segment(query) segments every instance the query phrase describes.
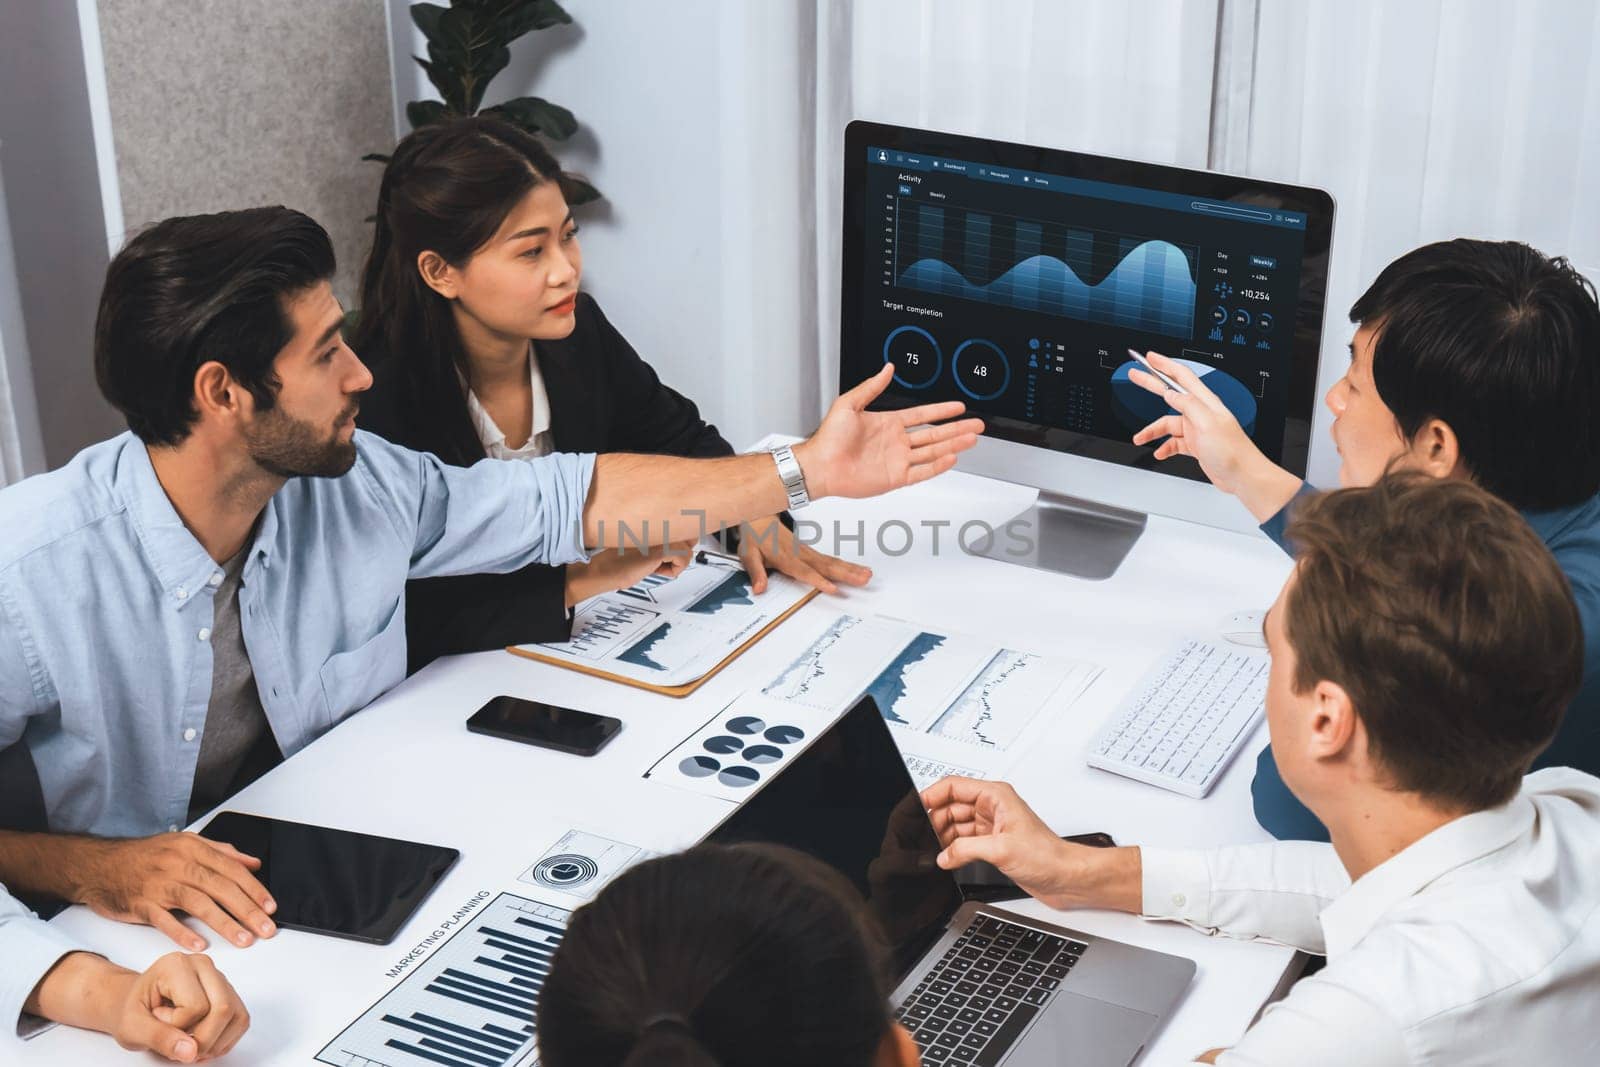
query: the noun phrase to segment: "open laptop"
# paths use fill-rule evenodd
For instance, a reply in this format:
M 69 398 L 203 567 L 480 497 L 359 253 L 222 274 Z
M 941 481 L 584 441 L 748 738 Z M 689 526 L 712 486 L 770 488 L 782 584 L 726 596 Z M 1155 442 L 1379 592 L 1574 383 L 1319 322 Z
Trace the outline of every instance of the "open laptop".
M 990 904 L 964 900 L 953 874 L 934 864 L 940 848 L 913 781 L 873 698 L 864 697 L 706 837 L 721 844 L 757 840 L 793 847 L 835 867 L 857 887 L 890 941 L 899 982 L 892 999 L 897 1016 L 913 1034 L 927 1064 L 974 1064 L 980 1067 L 1123 1067 L 1134 1060 L 1185 991 L 1197 969 L 1192 961 L 1135 947 L 1030 918 Z

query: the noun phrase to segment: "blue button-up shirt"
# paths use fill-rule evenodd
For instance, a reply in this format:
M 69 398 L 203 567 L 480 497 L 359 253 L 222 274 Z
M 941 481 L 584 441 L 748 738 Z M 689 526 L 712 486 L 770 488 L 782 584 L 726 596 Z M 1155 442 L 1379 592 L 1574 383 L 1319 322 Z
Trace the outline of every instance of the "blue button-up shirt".
M 184 825 L 211 692 L 213 596 L 222 571 L 179 518 L 155 475 L 145 445 L 128 433 L 83 451 L 64 468 L 0 491 L 0 746 L 23 739 L 37 767 L 51 831 L 121 836 L 150 834 Z M 583 560 L 582 513 L 593 471 L 593 455 L 556 455 L 525 463 L 484 462 L 462 469 L 358 431 L 356 464 L 341 478 L 293 478 L 267 504 L 244 566 L 239 601 L 242 633 L 266 716 L 286 757 L 402 680 L 406 666 L 404 584 L 408 578 L 512 570 L 533 562 L 557 564 Z
M 86 449 L 62 469 L 0 490 L 0 749 L 22 740 L 36 766 L 51 831 L 116 836 L 145 835 L 184 825 L 211 692 L 213 598 L 222 571 L 181 521 L 157 479 L 145 446 L 129 433 Z M 593 455 L 556 455 L 522 463 L 486 462 L 460 469 L 358 430 L 356 465 L 342 477 L 292 479 L 268 502 L 247 555 L 239 596 L 241 628 L 264 710 L 278 745 L 289 756 L 403 679 L 406 665 L 404 593 L 407 578 L 513 570 L 533 562 L 557 564 L 586 560 L 581 521 L 595 462 Z M 0 967 L 58 957 L 62 944 L 12 900 L 0 894 Z M 43 971 L 0 984 L 1 1035 Z

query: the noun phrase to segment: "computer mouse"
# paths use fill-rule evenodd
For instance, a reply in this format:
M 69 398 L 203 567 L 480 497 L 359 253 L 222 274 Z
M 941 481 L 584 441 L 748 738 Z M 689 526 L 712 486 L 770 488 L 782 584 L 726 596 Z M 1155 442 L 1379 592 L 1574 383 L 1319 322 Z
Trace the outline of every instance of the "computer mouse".
M 1266 645 L 1262 627 L 1265 611 L 1239 611 L 1228 616 L 1220 623 L 1219 630 L 1224 639 L 1234 644 L 1265 649 Z

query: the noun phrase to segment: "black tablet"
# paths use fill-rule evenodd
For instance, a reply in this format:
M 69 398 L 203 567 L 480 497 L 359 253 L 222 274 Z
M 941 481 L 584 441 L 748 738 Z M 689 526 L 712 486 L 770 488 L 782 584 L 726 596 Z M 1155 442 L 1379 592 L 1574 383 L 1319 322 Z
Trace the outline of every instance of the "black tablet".
M 206 838 L 227 843 L 263 862 L 257 875 L 278 906 L 272 918 L 279 927 L 387 945 L 460 856 L 458 850 L 228 811 L 218 814 L 198 832 Z

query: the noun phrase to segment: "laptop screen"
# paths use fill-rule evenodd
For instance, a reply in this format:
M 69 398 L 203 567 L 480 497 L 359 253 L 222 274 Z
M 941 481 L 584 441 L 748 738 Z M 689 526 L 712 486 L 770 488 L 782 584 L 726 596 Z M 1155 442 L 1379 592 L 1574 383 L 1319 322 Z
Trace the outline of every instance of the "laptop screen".
M 896 973 L 903 976 L 924 954 L 963 902 L 954 877 L 934 864 L 939 846 L 913 781 L 873 698 L 865 697 L 706 838 L 724 844 L 748 841 L 775 843 L 805 852 L 840 871 L 859 891 L 892 945 Z

